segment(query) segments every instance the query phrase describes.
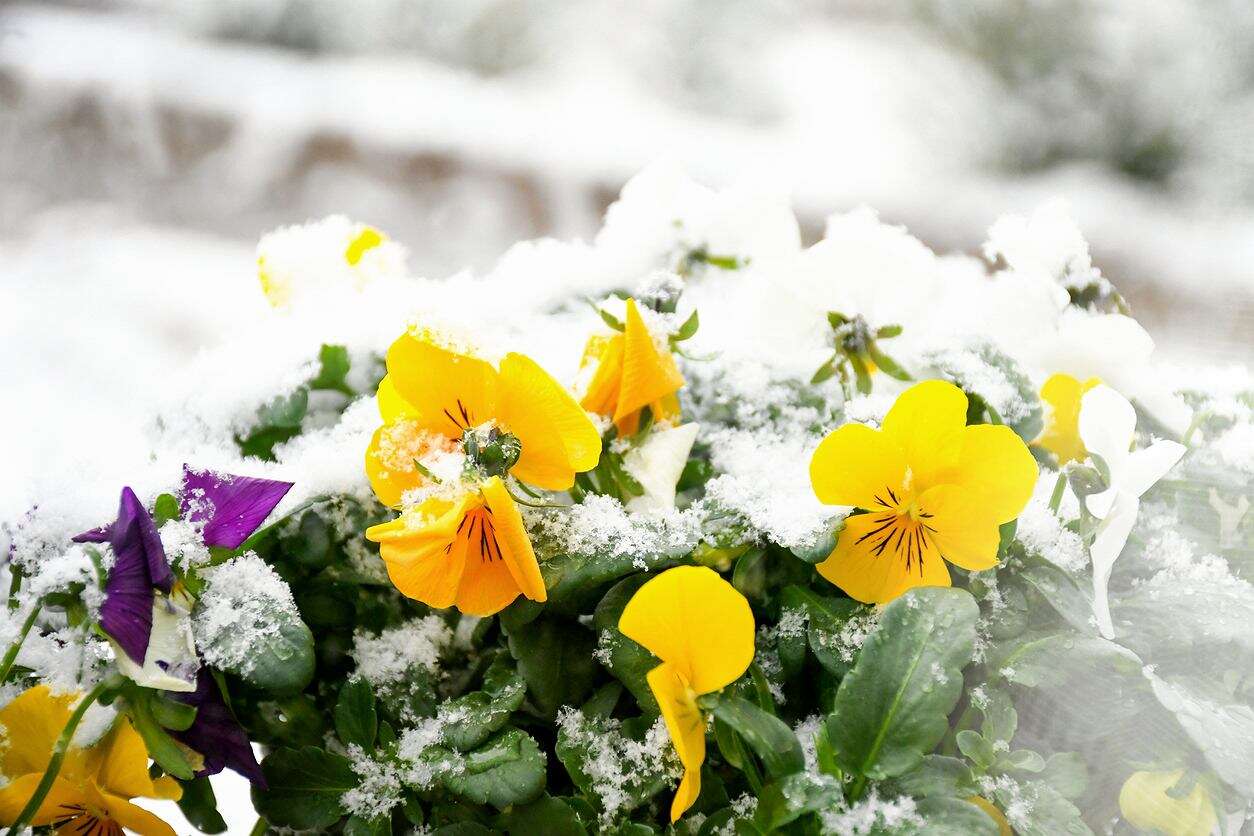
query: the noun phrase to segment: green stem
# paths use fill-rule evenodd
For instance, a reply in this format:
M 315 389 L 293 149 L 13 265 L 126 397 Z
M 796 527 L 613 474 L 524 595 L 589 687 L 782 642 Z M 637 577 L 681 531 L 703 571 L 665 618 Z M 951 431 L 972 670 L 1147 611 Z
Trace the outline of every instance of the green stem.
M 23 574 L 20 567 L 11 562 L 9 563 L 11 577 L 8 601 L 8 606 L 10 610 L 15 610 L 19 608 L 20 604 L 17 595 L 20 590 Z
M 41 806 L 57 777 L 75 731 L 86 712 L 108 687 L 105 681 L 98 684 L 79 702 L 54 745 L 50 759 L 39 784 L 33 794 L 8 830 L 9 836 L 16 836 L 24 830 Z
M 573 507 L 568 504 L 561 504 L 537 502 L 529 501 L 520 497 L 511 490 L 508 483 L 505 483 L 506 491 L 514 501 L 518 504 L 534 508 L 540 508 L 563 509 Z
M 1049 505 L 1051 512 L 1057 514 L 1059 509 L 1065 492 L 1066 480 L 1066 476 L 1064 471 L 1060 470 L 1051 497 Z
M 23 643 L 33 626 L 42 607 L 42 599 L 35 602 L 12 646 L 8 650 L 0 663 L 0 684 L 5 683 Z

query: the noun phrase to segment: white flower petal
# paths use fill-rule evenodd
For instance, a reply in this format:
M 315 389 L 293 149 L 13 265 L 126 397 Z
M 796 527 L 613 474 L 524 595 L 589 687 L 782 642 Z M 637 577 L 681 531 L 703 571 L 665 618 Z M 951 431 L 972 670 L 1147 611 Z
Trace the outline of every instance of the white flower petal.
M 1098 529 L 1097 534 L 1090 550 L 1090 555 L 1093 567 L 1094 612 L 1098 622 L 1099 630 L 1105 638 L 1113 638 L 1114 630 L 1107 597 L 1108 582 L 1115 562 L 1122 552 L 1139 513 L 1139 501 L 1136 497 L 1121 493 L 1117 497 L 1109 514 Z
M 626 453 L 623 461 L 624 469 L 644 487 L 644 494 L 631 499 L 626 505 L 629 511 L 667 510 L 674 507 L 676 484 L 686 464 L 700 425 L 694 422 L 673 428 L 654 428 L 642 444 Z
M 1098 455 L 1106 462 L 1111 472 L 1112 485 L 1116 484 L 1133 440 L 1136 424 L 1135 409 L 1129 401 L 1109 386 L 1103 384 L 1095 387 L 1082 396 L 1079 420 L 1079 434 L 1089 453 Z
M 118 669 L 123 674 L 141 686 L 167 691 L 190 692 L 195 690 L 197 674 L 200 666 L 191 631 L 189 612 L 179 599 L 165 598 L 159 594 L 154 597 L 153 612 L 153 623 L 147 652 L 143 666 L 137 665 L 117 644 L 110 640 L 114 647 Z
M 1134 452 L 1125 461 L 1120 490 L 1139 497 L 1168 473 L 1183 456 L 1187 449 L 1181 444 L 1168 440 L 1158 440 L 1148 447 Z

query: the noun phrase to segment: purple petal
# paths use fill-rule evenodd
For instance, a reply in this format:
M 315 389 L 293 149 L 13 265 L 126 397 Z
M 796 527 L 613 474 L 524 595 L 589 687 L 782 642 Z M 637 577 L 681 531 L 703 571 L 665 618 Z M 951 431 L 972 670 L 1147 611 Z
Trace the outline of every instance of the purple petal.
M 194 471 L 185 464 L 180 504 L 184 517 L 195 522 L 205 521 L 204 541 L 207 546 L 235 549 L 261 525 L 294 484 L 288 482 L 203 471 Z
M 197 713 L 193 724 L 186 731 L 170 733 L 178 740 L 201 755 L 204 760 L 204 768 L 196 773 L 196 777 L 216 774 L 224 768 L 230 768 L 247 778 L 255 785 L 264 790 L 266 785 L 263 773 L 255 757 L 247 734 L 236 720 L 223 699 L 217 683 L 209 671 L 203 666 L 198 676 L 196 691 L 190 693 L 170 694 L 174 698 L 197 707 Z
M 110 524 L 95 528 L 77 535 L 72 538 L 72 542 L 79 543 L 99 543 L 108 541 L 113 526 Z
M 172 588 L 174 580 L 152 518 L 131 488 L 127 487 L 122 490 L 118 519 L 108 528 L 108 539 L 114 552 L 115 559 L 105 586 L 106 597 L 101 607 L 100 625 L 138 665 L 143 665 L 151 634 L 154 587 L 169 592 Z

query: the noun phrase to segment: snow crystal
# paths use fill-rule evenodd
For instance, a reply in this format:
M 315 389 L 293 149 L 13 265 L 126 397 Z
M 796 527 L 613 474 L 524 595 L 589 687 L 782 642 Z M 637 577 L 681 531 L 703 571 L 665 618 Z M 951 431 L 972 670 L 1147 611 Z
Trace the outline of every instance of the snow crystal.
M 610 718 L 588 718 L 576 708 L 562 707 L 555 720 L 563 736 L 571 745 L 586 749 L 588 756 L 584 763 L 584 770 L 592 782 L 592 791 L 601 802 L 600 822 L 607 828 L 620 813 L 626 812 L 633 792 L 660 775 L 676 780 L 682 773 L 682 767 L 672 746 L 663 720 L 659 717 L 647 731 L 643 741 L 636 741 L 622 734 L 620 721 Z
M 819 645 L 823 648 L 836 653 L 844 663 L 853 663 L 861 647 L 878 626 L 880 611 L 869 607 L 861 612 L 855 614 L 842 624 L 839 632 L 833 633 L 821 630 L 816 631 Z
M 965 390 L 979 395 L 1006 423 L 1014 423 L 1028 416 L 1030 409 L 1017 388 L 1006 372 L 986 360 L 982 353 L 986 350 L 981 347 L 963 348 L 944 347 L 925 352 L 926 359 Z
M 428 615 L 385 630 L 376 636 L 360 631 L 355 634 L 352 654 L 357 666 L 357 672 L 374 686 L 401 684 L 412 670 L 420 668 L 433 673 L 437 671 L 441 653 L 450 646 L 454 634 L 443 619 L 436 615 Z
M 799 741 L 804 758 L 806 771 L 810 773 L 817 773 L 819 769 L 817 758 L 817 737 L 822 730 L 824 723 L 824 718 L 818 715 L 810 715 L 795 726 L 793 730 Z
M 1052 511 L 1049 505 L 1057 475 L 1055 471 L 1043 470 L 1032 497 L 1019 516 L 1016 529 L 1016 536 L 1028 551 L 1036 553 L 1060 568 L 1073 573 L 1082 572 L 1088 565 L 1089 561 L 1082 539 L 1076 533 L 1065 527 L 1063 519 Z M 1060 507 L 1060 514 L 1078 515 L 1078 502 L 1068 486 Z
M 534 538 L 557 553 L 593 556 L 646 558 L 660 556 L 676 556 L 691 550 L 699 540 L 701 533 L 701 511 L 695 507 L 682 511 L 671 509 L 657 509 L 631 514 L 614 498 L 601 495 L 585 497 L 583 502 L 558 511 L 550 509 L 523 509 L 526 523 Z
M 358 745 L 350 744 L 347 751 L 352 768 L 359 778 L 359 784 L 341 795 L 341 804 L 348 813 L 366 819 L 381 818 L 402 802 L 402 786 L 398 772 L 390 761 L 373 758 Z
M 166 522 L 158 532 L 166 555 L 172 565 L 184 572 L 190 569 L 208 564 L 210 560 L 210 553 L 203 540 L 203 523 L 173 519 Z
M 880 799 L 876 790 L 872 789 L 865 798 L 848 807 L 824 811 L 820 814 L 823 832 L 843 836 L 864 836 L 878 830 L 892 832 L 898 829 L 923 826 L 924 821 L 918 814 L 915 800 L 905 795 L 894 799 Z
M 202 573 L 207 584 L 193 612 L 193 630 L 198 648 L 208 663 L 216 667 L 249 672 L 258 661 L 252 652 L 257 644 L 278 634 L 285 614 L 294 613 L 296 608 L 290 589 L 278 574 L 255 553 L 249 552 Z

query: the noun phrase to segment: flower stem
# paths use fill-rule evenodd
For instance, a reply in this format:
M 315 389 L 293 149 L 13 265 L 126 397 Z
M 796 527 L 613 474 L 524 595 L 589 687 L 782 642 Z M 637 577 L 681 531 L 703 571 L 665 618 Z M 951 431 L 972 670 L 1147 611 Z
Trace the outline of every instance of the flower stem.
M 9 836 L 15 836 L 24 830 L 41 806 L 57 777 L 75 731 L 86 712 L 99 698 L 108 686 L 107 681 L 102 681 L 80 700 L 54 745 L 49 762 L 40 781 L 33 794 L 8 830 Z
M 1049 506 L 1052 513 L 1057 514 L 1061 504 L 1064 495 L 1066 483 L 1066 476 L 1064 471 L 1060 470 L 1051 497 Z
M 17 637 L 0 662 L 0 684 L 5 683 L 23 643 L 33 626 L 42 608 L 42 599 L 36 601 L 23 624 Z
M 509 487 L 508 482 L 505 485 L 507 492 L 514 501 L 518 504 L 534 508 L 545 508 L 560 509 L 573 507 L 569 504 L 560 504 L 530 501 L 519 496 Z

